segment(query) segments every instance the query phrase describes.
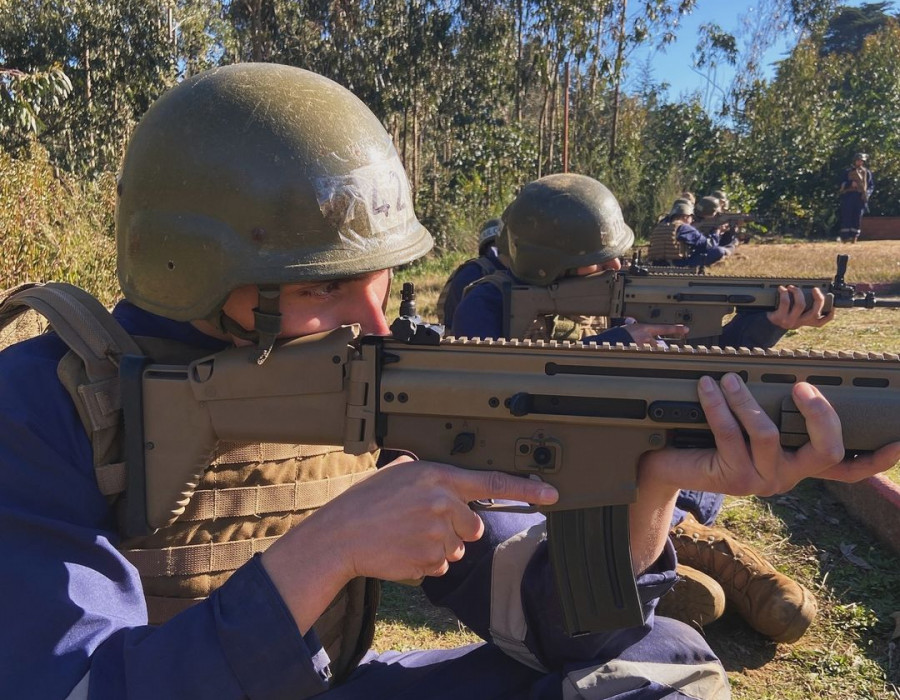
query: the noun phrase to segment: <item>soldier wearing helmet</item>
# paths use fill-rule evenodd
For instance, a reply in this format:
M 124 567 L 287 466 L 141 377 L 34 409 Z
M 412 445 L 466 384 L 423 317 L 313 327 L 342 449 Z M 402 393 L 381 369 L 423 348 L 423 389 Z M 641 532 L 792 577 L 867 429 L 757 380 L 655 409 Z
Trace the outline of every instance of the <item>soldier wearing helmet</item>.
M 504 214 L 505 231 L 509 238 L 511 264 L 509 272 L 485 278 L 468 290 L 458 310 L 454 334 L 481 337 L 504 337 L 509 306 L 503 299 L 503 289 L 511 283 L 547 286 L 563 276 L 619 269 L 618 259 L 633 241 L 613 195 L 598 181 L 580 175 L 549 176 L 526 186 Z M 711 528 L 725 500 L 721 492 L 688 490 L 679 494 L 671 523 L 677 540 L 686 530 L 742 553 L 750 563 L 744 565 L 740 559 L 732 572 L 738 575 L 724 577 L 702 557 L 692 557 L 688 550 L 682 556 L 692 566 L 679 564 L 679 584 L 674 595 L 665 596 L 660 603 L 661 614 L 693 624 L 708 624 L 723 614 L 728 597 L 754 628 L 777 640 L 794 641 L 805 632 L 817 612 L 812 594 L 796 582 L 780 574 L 757 552 L 725 531 Z M 739 312 L 716 338 L 700 339 L 698 344 L 727 346 L 772 347 L 788 328 L 806 325 L 822 326 L 832 317 L 820 315 L 825 295 L 816 294 L 815 310 L 807 314 L 801 289 L 784 289 L 781 312 Z M 617 343 L 661 343 L 659 336 L 675 340 L 687 330 L 682 326 L 627 323 L 599 333 L 594 317 L 583 316 L 572 319 L 536 318 L 524 339 L 542 340 L 576 340 Z M 675 235 L 698 233 L 690 224 L 695 209 L 688 200 L 676 199 L 666 219 Z M 759 580 L 752 568 L 766 572 L 766 584 L 747 587 L 746 582 Z M 586 318 L 594 324 L 586 328 Z
M 504 313 L 502 285 L 509 282 L 547 286 L 566 276 L 591 274 L 605 270 L 621 270 L 621 257 L 629 254 L 635 235 L 625 222 L 617 200 L 607 187 L 593 178 L 577 174 L 553 174 L 525 185 L 504 212 L 502 236 L 508 244 L 510 263 L 508 272 L 486 276 L 468 288 L 458 309 L 452 328 L 454 335 L 477 337 L 503 337 Z M 624 327 L 607 330 L 607 318 L 591 316 L 569 318 L 554 316 L 536 318 L 527 337 L 563 340 L 584 340 L 601 338 L 607 342 L 655 342 L 658 334 L 670 330 L 676 335 L 684 335 L 683 327 L 661 326 L 654 324 L 630 324 Z
M 850 167 L 845 169 L 839 188 L 840 201 L 839 218 L 839 232 L 838 241 L 856 243 L 861 233 L 861 224 L 862 218 L 868 211 L 868 203 L 875 187 L 873 173 L 867 168 L 868 154 L 859 152 L 854 155 Z
M 220 444 L 192 494 L 172 506 L 172 521 L 146 535 L 134 535 L 118 521 L 119 504 L 154 486 L 123 466 L 119 410 L 141 411 L 143 403 L 123 377 L 139 355 L 176 366 L 236 344 L 254 344 L 257 362 L 271 362 L 274 338 L 304 336 L 354 322 L 375 335 L 389 332 L 383 312 L 392 268 L 426 254 L 432 241 L 414 215 L 404 172 L 384 128 L 366 107 L 340 85 L 303 70 L 270 64 L 241 64 L 200 73 L 175 87 L 148 111 L 132 138 L 123 163 L 116 219 L 120 281 L 126 297 L 104 321 L 115 342 L 91 355 L 66 352 L 84 318 L 62 317 L 56 331 L 17 344 L 0 353 L 0 536 L 7 560 L 0 653 L 5 661 L 4 688 L 10 697 L 122 698 L 306 698 L 335 691 L 334 697 L 532 697 L 564 687 L 585 698 L 598 681 L 613 699 L 639 686 L 654 698 L 672 692 L 710 698 L 728 696 L 725 673 L 699 634 L 678 622 L 650 617 L 646 628 L 567 639 L 547 558 L 543 516 L 538 513 L 473 513 L 468 503 L 489 497 L 549 506 L 557 494 L 538 481 L 402 459 L 374 471 L 377 455 L 348 456 L 335 449 L 253 442 Z M 634 571 L 648 607 L 674 580 L 674 553 L 662 526 L 676 494 L 666 474 L 682 474 L 697 487 L 707 483 L 701 462 L 716 464 L 718 456 L 662 450 L 642 462 L 640 498 L 632 507 Z M 461 649 L 378 654 L 370 650 L 379 580 L 420 579 L 429 598 L 449 607 L 487 641 Z M 702 389 L 711 423 L 734 421 L 724 394 L 716 383 Z M 776 472 L 785 454 L 768 450 L 765 465 L 738 449 L 730 455 L 757 474 Z M 760 452 L 772 425 L 746 425 L 752 453 Z M 810 435 L 823 435 L 837 418 L 826 410 L 812 413 Z M 900 454 L 858 461 L 854 474 L 892 463 Z M 599 664 L 619 666 L 610 684 L 600 676 Z M 833 465 L 812 458 L 803 464 L 813 473 Z M 738 383 L 736 401 L 754 404 Z
M 505 246 L 498 246 L 502 224 L 501 219 L 495 218 L 484 222 L 480 229 L 478 243 L 478 257 L 468 259 L 456 268 L 448 278 L 441 291 L 436 305 L 438 321 L 448 328 L 452 327 L 454 313 L 464 293 L 465 288 L 485 276 L 508 268 L 508 257 Z
M 675 261 L 674 265 L 699 268 L 709 266 L 732 254 L 738 242 L 730 231 L 723 231 L 716 218 L 721 210 L 721 202 L 717 197 L 707 196 L 700 199 L 693 208 L 692 221 L 681 219 L 677 220 L 676 239 L 683 247 L 684 252 L 681 258 Z
M 729 209 L 729 201 L 724 191 L 720 189 L 713 191 L 710 196 L 717 199 L 719 202 L 719 208 L 721 212 L 727 212 Z
M 710 195 L 701 198 L 694 206 L 694 222 L 697 228 L 703 233 L 708 234 L 716 232 L 721 233 L 717 217 L 723 210 L 720 198 Z

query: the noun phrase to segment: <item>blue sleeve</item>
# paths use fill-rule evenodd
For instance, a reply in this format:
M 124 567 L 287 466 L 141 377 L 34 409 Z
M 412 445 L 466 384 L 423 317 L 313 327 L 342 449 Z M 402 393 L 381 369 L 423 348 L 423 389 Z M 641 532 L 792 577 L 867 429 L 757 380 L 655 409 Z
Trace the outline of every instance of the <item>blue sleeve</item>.
M 0 573 L 0 659 L 0 685 L 4 697 L 64 698 L 89 673 L 89 698 L 148 698 L 187 697 L 204 699 L 308 697 L 327 688 L 315 634 L 301 636 L 285 606 L 258 561 L 250 561 L 208 599 L 158 627 L 148 625 L 139 575 L 118 551 L 113 511 L 96 486 L 90 445 L 69 396 L 56 377 L 56 367 L 65 347 L 51 334 L 15 345 L 0 353 L 0 546 L 6 559 Z
M 768 319 L 765 311 L 740 311 L 735 316 L 723 329 L 718 342 L 720 346 L 759 348 L 768 349 L 774 346 L 785 334 L 786 330 L 772 324 Z
M 706 236 L 692 226 L 683 223 L 677 230 L 676 236 L 678 241 L 684 243 L 692 248 L 696 248 L 701 250 L 705 250 L 708 244 L 708 240 Z
M 482 268 L 475 261 L 466 261 L 456 272 L 450 281 L 447 295 L 443 311 L 444 315 L 444 325 L 448 328 L 452 327 L 454 317 L 458 306 L 463 296 L 464 289 L 470 284 L 483 276 Z
M 608 343 L 612 345 L 620 344 L 628 345 L 635 341 L 627 329 L 627 324 L 610 328 L 597 335 L 586 337 L 582 339 L 582 343 L 589 343 L 593 342 L 600 343 Z
M 483 283 L 475 286 L 465 295 L 456 310 L 452 327 L 452 334 L 459 337 L 482 338 L 503 338 L 503 302 L 502 293 L 493 284 Z

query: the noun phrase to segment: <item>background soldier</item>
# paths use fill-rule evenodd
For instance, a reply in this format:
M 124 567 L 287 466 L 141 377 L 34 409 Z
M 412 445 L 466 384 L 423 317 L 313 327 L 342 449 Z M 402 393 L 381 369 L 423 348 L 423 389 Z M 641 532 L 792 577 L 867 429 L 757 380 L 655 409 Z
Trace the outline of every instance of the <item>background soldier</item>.
M 464 289 L 470 284 L 485 276 L 508 267 L 508 255 L 498 249 L 497 242 L 502 224 L 501 219 L 491 219 L 483 223 L 479 234 L 478 257 L 469 259 L 456 268 L 451 274 L 441 291 L 436 305 L 438 320 L 448 328 L 452 327 L 454 313 L 463 295 Z
M 840 196 L 839 227 L 838 242 L 846 242 L 855 243 L 859 238 L 861 231 L 861 221 L 864 213 L 868 212 L 868 201 L 874 191 L 875 184 L 873 174 L 866 166 L 869 157 L 864 153 L 855 153 L 851 166 L 845 169 L 839 191 Z

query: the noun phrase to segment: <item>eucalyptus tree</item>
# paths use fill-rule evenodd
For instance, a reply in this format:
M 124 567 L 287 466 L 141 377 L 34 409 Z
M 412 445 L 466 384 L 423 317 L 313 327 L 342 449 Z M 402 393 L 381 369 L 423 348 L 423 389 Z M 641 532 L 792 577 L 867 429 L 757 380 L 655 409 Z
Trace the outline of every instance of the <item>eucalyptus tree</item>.
M 72 89 L 71 81 L 60 66 L 54 66 L 47 70 L 40 70 L 25 72 L 18 69 L 0 65 L 0 147 L 15 152 L 19 150 L 44 130 L 45 124 L 42 115 L 58 110 Z
M 71 92 L 59 107 L 42 115 L 44 126 L 38 138 L 49 149 L 52 158 L 68 169 L 84 172 L 115 170 L 123 143 L 137 118 L 173 79 L 174 55 L 171 30 L 161 4 L 155 0 L 61 0 L 37 3 L 30 0 L 6 0 L 0 18 L 0 47 L 5 65 L 30 73 L 52 70 L 55 65 L 61 67 L 71 83 Z
M 233 26 L 228 17 L 229 10 L 232 4 L 231 0 L 167 0 L 162 7 L 166 24 L 170 27 L 174 43 L 176 70 L 180 79 L 224 63 L 231 63 L 237 58 L 239 51 L 237 39 Z
M 452 49 L 447 65 L 448 80 L 436 116 L 430 176 L 431 189 L 427 194 L 429 205 L 445 217 L 450 213 L 447 205 L 462 212 L 454 223 L 468 232 L 475 231 L 479 219 L 498 214 L 515 193 L 516 188 L 534 177 L 537 158 L 531 129 L 523 127 L 520 100 L 527 82 L 519 70 L 519 56 L 523 49 L 517 23 L 521 17 L 522 3 L 512 3 L 505 0 L 459 0 L 455 3 L 454 20 L 450 37 Z

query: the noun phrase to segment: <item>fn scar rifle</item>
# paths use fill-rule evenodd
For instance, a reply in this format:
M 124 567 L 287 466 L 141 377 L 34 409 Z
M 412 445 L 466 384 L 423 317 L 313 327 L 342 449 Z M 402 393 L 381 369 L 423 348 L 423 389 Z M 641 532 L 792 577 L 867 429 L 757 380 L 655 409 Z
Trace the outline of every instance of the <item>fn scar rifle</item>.
M 182 366 L 150 364 L 146 358 L 126 355 L 120 365 L 125 426 L 125 458 L 129 491 L 127 525 L 134 534 L 161 527 L 182 511 L 219 440 L 342 445 L 346 453 L 359 454 L 379 448 L 406 450 L 422 458 L 480 470 L 497 470 L 550 482 L 559 490 L 559 502 L 546 509 L 549 550 L 568 632 L 577 634 L 642 624 L 643 618 L 631 566 L 627 506 L 637 499 L 637 463 L 643 452 L 669 447 L 710 446 L 713 440 L 697 395 L 697 381 L 703 374 L 718 379 L 727 371 L 740 374 L 763 409 L 778 424 L 783 445 L 797 448 L 808 440 L 804 422 L 790 398 L 791 384 L 802 379 L 818 386 L 840 415 L 846 449 L 868 452 L 900 438 L 900 357 L 893 355 L 718 349 L 616 347 L 549 342 L 443 339 L 435 329 L 402 315 L 392 326 L 392 337 L 361 337 L 359 326 L 347 326 L 313 336 L 279 342 L 263 366 L 256 365 L 254 348 L 233 347 Z M 404 289 L 408 310 L 411 287 Z
M 803 289 L 808 300 L 814 287 L 822 290 L 826 297 L 825 314 L 832 308 L 851 308 L 900 307 L 900 302 L 878 300 L 871 291 L 861 296 L 845 279 L 848 255 L 838 255 L 835 278 L 796 278 L 736 277 L 650 272 L 638 267 L 628 271 L 607 271 L 583 277 L 565 278 L 547 286 L 517 284 L 510 279 L 499 284 L 503 295 L 505 325 L 503 332 L 505 338 L 522 338 L 535 318 L 542 315 L 588 315 L 615 318 L 632 317 L 641 323 L 684 324 L 691 328 L 684 343 L 716 345 L 724 317 L 737 311 L 750 310 L 769 311 L 778 308 L 778 286 L 793 285 Z

